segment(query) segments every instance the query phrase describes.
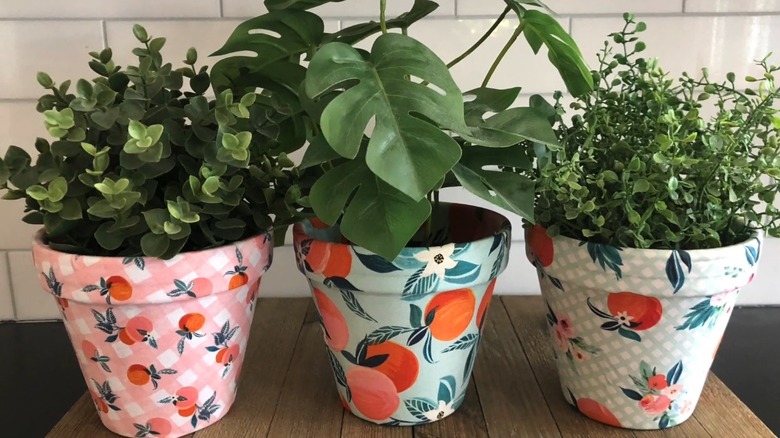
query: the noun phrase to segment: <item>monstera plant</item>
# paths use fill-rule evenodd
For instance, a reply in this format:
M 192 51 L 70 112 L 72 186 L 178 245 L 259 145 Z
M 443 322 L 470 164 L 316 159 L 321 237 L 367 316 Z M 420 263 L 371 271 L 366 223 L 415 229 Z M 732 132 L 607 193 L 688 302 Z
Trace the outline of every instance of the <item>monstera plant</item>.
M 485 199 L 531 220 L 533 212 L 534 181 L 512 170 L 532 168 L 534 149 L 558 144 L 547 116 L 552 107 L 535 97 L 529 107 L 513 107 L 521 89 L 489 89 L 489 81 L 513 44 L 523 35 L 536 53 L 545 47 L 572 94 L 579 95 L 592 88 L 592 77 L 573 41 L 537 0 L 510 0 L 488 33 L 448 65 L 421 42 L 409 36 L 407 31 L 439 6 L 430 0 L 416 0 L 409 11 L 394 18 L 385 17 L 386 0 L 378 1 L 379 20 L 354 25 L 333 33 L 325 32 L 321 18 L 311 11 L 329 0 L 265 1 L 268 13 L 241 23 L 216 55 L 232 55 L 215 64 L 212 77 L 215 91 L 256 92 L 274 106 L 261 129 L 285 139 L 293 147 L 308 144 L 301 166 L 316 181 L 304 201 L 316 217 L 294 226 L 297 266 L 308 278 L 325 334 L 331 364 L 342 401 L 352 414 L 376 423 L 391 425 L 420 424 L 441 419 L 455 410 L 463 400 L 495 280 L 507 265 L 510 231 L 506 217 L 472 206 L 438 203 L 441 188 L 461 186 Z M 463 93 L 448 69 L 467 58 L 513 11 L 518 18 L 515 32 L 489 68 L 482 87 Z M 375 36 L 369 51 L 358 44 Z M 257 56 L 238 55 L 249 50 Z
M 325 33 L 322 19 L 308 10 L 329 2 L 323 1 L 265 1 L 269 12 L 240 24 L 215 56 L 247 51 L 256 52 L 256 56 L 231 56 L 216 63 L 211 76 L 216 92 L 231 89 L 237 93 L 262 89 L 261 95 L 275 106 L 262 128 L 276 132 L 291 147 L 309 143 L 301 166 L 320 176 L 308 199 L 315 215 L 330 225 L 339 222 L 342 234 L 352 242 L 392 260 L 429 220 L 438 189 L 461 185 L 478 196 L 531 220 L 533 211 L 533 181 L 513 172 L 503 172 L 494 166 L 530 168 L 532 151 L 515 145 L 526 139 L 543 144 L 556 144 L 555 136 L 544 114 L 547 106 L 541 99 L 533 99 L 531 107 L 511 107 L 519 95 L 520 88 L 501 90 L 488 88 L 490 79 L 509 49 L 522 34 L 536 53 L 546 47 L 551 62 L 558 69 L 570 92 L 576 96 L 591 89 L 592 79 L 575 43 L 555 19 L 548 15 L 542 3 L 535 0 L 507 0 L 507 5 L 492 28 L 460 57 L 448 65 L 424 44 L 405 34 L 409 28 L 439 7 L 434 1 L 416 0 L 409 11 L 394 18 L 384 17 L 384 0 L 378 6 L 380 20 L 354 25 L 333 33 Z M 515 33 L 490 68 L 482 87 L 465 93 L 460 90 L 448 70 L 480 46 L 512 11 L 518 19 Z M 354 45 L 379 34 L 369 52 Z M 464 94 L 474 100 L 464 101 Z

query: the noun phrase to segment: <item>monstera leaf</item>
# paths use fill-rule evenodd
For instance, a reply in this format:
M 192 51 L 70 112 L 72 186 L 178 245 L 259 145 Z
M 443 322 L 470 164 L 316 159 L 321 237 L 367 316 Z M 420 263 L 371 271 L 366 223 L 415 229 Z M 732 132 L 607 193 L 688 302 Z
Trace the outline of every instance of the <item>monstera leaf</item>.
M 265 0 L 264 4 L 269 11 L 292 9 L 304 10 L 313 8 L 328 3 L 341 2 L 345 0 Z
M 387 20 L 386 24 L 388 29 L 401 28 L 408 28 L 414 23 L 429 15 L 439 7 L 438 3 L 428 0 L 415 0 L 411 9 L 395 18 Z M 345 28 L 333 34 L 326 36 L 325 40 L 329 42 L 334 41 L 352 45 L 364 39 L 381 31 L 381 26 L 378 22 L 370 21 Z
M 362 156 L 334 168 L 318 179 L 312 188 L 310 195 L 311 204 L 317 216 L 324 221 L 331 224 L 335 223 L 343 212 L 341 223 L 341 231 L 350 241 L 390 260 L 395 258 L 419 229 L 431 213 L 431 204 L 426 198 L 417 202 L 381 180 L 367 167 Z
M 576 97 L 589 92 L 593 89 L 593 79 L 590 69 L 585 62 L 581 52 L 571 36 L 564 30 L 556 19 L 542 12 L 534 10 L 526 10 L 521 19 L 525 25 L 524 34 L 534 53 L 538 53 L 542 45 L 547 47 L 549 60 L 558 70 L 569 92 Z
M 465 93 L 466 96 L 474 96 L 473 100 L 465 103 L 464 108 L 466 121 L 471 130 L 467 133 L 461 133 L 462 137 L 476 145 L 494 147 L 504 147 L 511 146 L 526 140 L 549 145 L 558 145 L 557 138 L 545 114 L 534 108 L 519 107 L 515 108 L 509 108 L 517 98 L 521 88 L 515 88 L 504 90 L 485 88 L 480 88 Z M 486 118 L 487 113 L 492 115 Z
M 324 36 L 324 22 L 316 15 L 306 11 L 292 9 L 290 10 L 276 10 L 243 22 L 235 29 L 222 48 L 213 53 L 213 57 L 245 51 L 255 52 L 258 56 L 233 56 L 217 62 L 212 70 L 211 77 L 212 83 L 217 93 L 227 88 L 234 89 L 244 87 L 253 90 L 258 87 L 285 90 L 297 96 L 297 91 L 306 68 L 299 65 L 298 59 L 302 54 L 315 50 L 321 43 Z
M 464 146 L 462 160 L 453 168 L 453 173 L 464 188 L 483 199 L 529 220 L 533 220 L 534 198 L 535 181 L 513 172 L 504 172 L 497 170 L 487 170 L 486 167 L 506 166 L 529 170 L 533 166 L 529 153 L 524 146 L 518 145 L 512 147 L 499 149 L 474 146 Z
M 375 126 L 366 151 L 366 162 L 371 171 L 383 181 L 416 201 L 423 199 L 460 159 L 460 146 L 442 128 L 460 132 L 468 132 L 464 119 L 462 95 L 444 63 L 431 50 L 412 38 L 401 34 L 386 34 L 378 37 L 367 60 L 357 50 L 343 43 L 328 43 L 317 52 L 310 63 L 305 82 L 306 93 L 313 99 L 335 88 L 344 87 L 345 91 L 331 101 L 323 111 L 320 121 L 323 133 L 329 144 L 342 156 L 351 159 L 358 155 L 363 137 L 371 121 L 375 120 Z M 427 82 L 430 86 L 416 82 L 409 78 Z

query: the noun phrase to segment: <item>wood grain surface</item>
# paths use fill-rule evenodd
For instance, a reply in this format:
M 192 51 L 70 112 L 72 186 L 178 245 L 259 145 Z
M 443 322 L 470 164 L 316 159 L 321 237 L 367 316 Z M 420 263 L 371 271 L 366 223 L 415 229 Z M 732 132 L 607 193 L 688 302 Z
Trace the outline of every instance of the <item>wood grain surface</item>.
M 588 419 L 575 411 L 563 398 L 549 348 L 545 324 L 543 301 L 538 297 L 497 297 L 491 306 L 472 379 L 465 401 L 457 413 L 441 421 L 417 427 L 385 427 L 373 425 L 344 412 L 339 401 L 313 304 L 307 299 L 263 299 L 258 302 L 236 402 L 229 414 L 217 423 L 193 434 L 187 438 L 235 438 L 239 437 L 300 438 L 419 438 L 606 437 L 703 437 L 753 438 L 776 437 L 715 375 L 710 375 L 694 416 L 683 424 L 664 431 L 640 432 L 612 428 Z M 102 426 L 87 392 L 73 406 L 47 436 L 53 438 L 100 438 L 116 436 Z

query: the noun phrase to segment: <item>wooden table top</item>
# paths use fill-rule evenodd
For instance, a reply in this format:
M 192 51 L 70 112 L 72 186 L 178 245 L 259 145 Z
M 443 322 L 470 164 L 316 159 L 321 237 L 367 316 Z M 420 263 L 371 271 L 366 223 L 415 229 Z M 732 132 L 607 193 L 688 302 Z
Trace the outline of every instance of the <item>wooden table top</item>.
M 455 414 L 439 422 L 415 427 L 382 427 L 365 422 L 345 412 L 338 398 L 313 304 L 310 299 L 261 299 L 258 303 L 236 402 L 228 414 L 221 421 L 189 436 L 198 438 L 279 437 L 415 438 L 548 437 L 729 437 L 776 437 L 713 373 L 709 378 L 694 416 L 683 424 L 663 431 L 637 432 L 612 428 L 586 418 L 567 404 L 561 393 L 556 370 L 549 352 L 543 305 L 541 297 L 502 297 L 493 301 L 470 386 L 464 403 Z M 57 438 L 89 437 L 98 438 L 115 436 L 101 425 L 89 395 L 85 393 L 47 436 Z

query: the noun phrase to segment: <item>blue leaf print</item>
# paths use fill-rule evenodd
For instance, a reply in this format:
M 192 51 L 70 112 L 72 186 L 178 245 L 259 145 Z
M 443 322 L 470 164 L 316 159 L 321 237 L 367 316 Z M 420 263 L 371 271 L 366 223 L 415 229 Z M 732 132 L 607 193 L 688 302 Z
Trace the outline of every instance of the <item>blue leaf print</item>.
M 745 246 L 745 251 L 747 260 L 750 265 L 750 266 L 754 266 L 758 261 L 759 255 L 758 249 L 751 246 L 747 246 L 746 248 Z
M 428 399 L 422 398 L 415 398 L 410 400 L 405 400 L 404 403 L 406 407 L 410 414 L 419 419 L 425 421 L 429 421 L 425 413 L 432 411 L 438 408 L 438 404 Z
M 683 370 L 683 366 L 682 361 L 677 362 L 667 374 L 667 380 L 671 386 L 672 385 L 677 384 L 681 376 Z
M 401 269 L 383 257 L 371 254 L 362 254 L 356 251 L 354 251 L 359 260 L 365 267 L 374 272 L 381 273 L 387 273 L 401 270 Z
M 685 271 L 683 268 L 683 264 L 687 269 L 689 274 L 692 269 L 692 264 L 689 252 L 681 250 L 673 250 L 666 264 L 666 275 L 672 286 L 675 294 L 684 286 L 685 280 Z
M 642 400 L 643 396 L 636 391 L 634 390 L 623 388 L 621 387 L 622 392 L 628 397 L 633 400 L 638 401 Z
M 455 395 L 456 391 L 456 382 L 453 376 L 448 375 L 442 378 L 440 382 L 438 393 L 438 401 L 444 401 L 447 405 L 451 402 Z
M 445 280 L 448 282 L 458 284 L 467 284 L 477 279 L 480 273 L 481 266 L 479 265 L 459 260 L 454 268 L 445 270 Z
M 551 282 L 554 286 L 562 291 L 565 291 L 561 281 L 557 278 L 550 276 L 549 277 L 549 278 Z
M 622 279 L 622 272 L 621 268 L 623 264 L 622 258 L 620 254 L 621 248 L 616 247 L 609 245 L 587 242 L 587 249 L 590 256 L 594 263 L 598 263 L 604 272 L 608 269 L 612 270 L 615 274 L 617 280 Z
M 435 291 L 435 290 L 439 283 L 439 278 L 435 273 L 424 278 L 422 275 L 426 267 L 422 267 L 413 274 L 410 277 L 405 284 L 402 294 L 402 299 L 407 300 L 417 300 Z
M 470 248 L 471 244 L 470 242 L 465 242 L 467 243 L 460 243 L 456 244 L 453 252 L 452 257 L 456 256 L 466 251 Z
M 493 241 L 490 249 L 489 254 L 492 254 L 501 244 L 503 239 L 503 234 L 498 234 L 493 237 Z

